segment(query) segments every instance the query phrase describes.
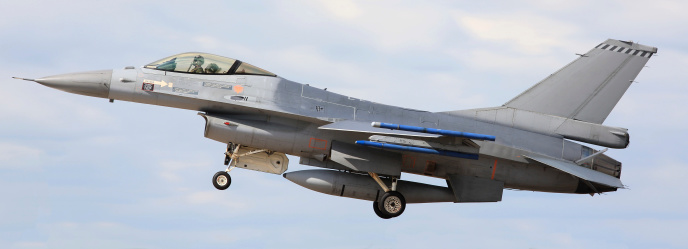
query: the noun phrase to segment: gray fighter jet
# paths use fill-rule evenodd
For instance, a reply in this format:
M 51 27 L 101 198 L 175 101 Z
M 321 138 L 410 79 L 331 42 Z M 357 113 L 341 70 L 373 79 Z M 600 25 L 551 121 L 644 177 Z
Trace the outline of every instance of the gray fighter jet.
M 232 182 L 229 173 L 235 167 L 282 175 L 287 179 L 306 188 L 327 194 L 371 201 L 376 215 L 386 219 L 398 216 L 404 212 L 407 203 L 453 202 L 501 202 L 504 188 L 546 192 L 591 194 L 613 191 L 624 187 L 620 180 L 622 163 L 604 154 L 608 148 L 624 149 L 629 145 L 628 129 L 601 125 L 657 48 L 632 42 L 608 39 L 503 105 L 498 107 L 442 112 L 430 112 L 387 105 L 342 95 L 285 79 L 263 69 L 242 61 L 205 53 L 184 53 L 168 57 L 140 67 L 66 74 L 28 80 L 67 92 L 95 97 L 194 110 L 205 119 L 204 136 L 227 145 L 224 161 L 227 168 L 213 175 L 212 182 L 217 189 L 226 190 Z M 444 179 L 448 186 L 437 186 L 400 180 L 402 172 Z M 322 168 L 285 173 L 290 162 L 286 155 L 297 156 L 300 164 Z M 574 141 L 606 147 L 599 151 Z

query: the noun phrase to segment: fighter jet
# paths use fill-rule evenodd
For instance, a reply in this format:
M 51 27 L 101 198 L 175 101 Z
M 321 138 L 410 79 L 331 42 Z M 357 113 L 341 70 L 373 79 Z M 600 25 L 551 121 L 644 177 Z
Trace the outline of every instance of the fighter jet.
M 27 80 L 64 91 L 87 96 L 194 110 L 205 120 L 204 136 L 227 145 L 224 154 L 225 169 L 214 174 L 212 184 L 219 190 L 226 190 L 231 184 L 230 170 L 241 168 L 282 175 L 287 179 L 306 188 L 326 194 L 371 201 L 375 213 L 384 220 L 403 214 L 407 203 L 457 202 L 501 202 L 504 188 L 559 193 L 597 194 L 625 188 L 620 180 L 622 163 L 604 154 L 608 148 L 623 149 L 629 145 L 630 137 L 627 129 L 602 124 L 657 48 L 626 41 L 608 39 L 501 106 L 457 111 L 433 112 L 397 107 L 346 96 L 285 79 L 273 73 L 243 61 L 205 53 L 190 52 L 171 56 L 139 67 L 65 74 Z M 400 180 L 403 173 L 446 179 L 446 187 Z M 289 161 L 287 155 L 298 157 L 301 164 L 321 169 L 287 172 Z M 602 151 L 591 148 L 589 144 L 605 147 Z

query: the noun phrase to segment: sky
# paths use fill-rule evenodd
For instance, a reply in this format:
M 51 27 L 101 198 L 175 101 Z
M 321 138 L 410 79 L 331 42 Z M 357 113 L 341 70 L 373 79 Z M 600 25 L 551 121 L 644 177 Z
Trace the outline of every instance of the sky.
M 688 192 L 684 190 L 688 175 L 687 142 L 688 110 L 684 101 L 688 96 L 688 21 L 686 1 L 556 1 L 302 1 L 26 1 L 0 1 L 0 186 L 0 248 L 446 248 L 688 248 Z M 140 66 L 174 54 L 192 51 L 212 53 L 246 61 L 291 80 L 361 99 L 433 112 L 499 106 L 608 38 L 634 41 L 659 48 L 604 124 L 628 128 L 632 139 L 628 149 L 612 149 L 606 154 L 624 163 L 621 180 L 630 188 L 597 196 L 505 190 L 502 202 L 469 204 L 409 204 L 402 216 L 388 220 L 377 218 L 370 202 L 326 195 L 302 188 L 277 175 L 238 169 L 231 172 L 233 182 L 229 190 L 217 191 L 211 184 L 212 175 L 223 168 L 225 145 L 203 137 L 204 120 L 192 111 L 67 94 L 32 82 L 13 80 L 12 76 L 34 78 L 64 73 Z M 402 179 L 444 185 L 443 180 L 404 174 Z M 309 169 L 292 156 L 288 171 Z

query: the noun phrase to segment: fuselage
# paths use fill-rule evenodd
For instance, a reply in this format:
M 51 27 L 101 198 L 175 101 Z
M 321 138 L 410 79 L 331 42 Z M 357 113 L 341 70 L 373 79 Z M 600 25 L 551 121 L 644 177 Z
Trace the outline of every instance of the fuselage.
M 467 175 L 503 181 L 506 188 L 552 192 L 575 193 L 581 186 L 579 180 L 554 168 L 531 163 L 522 155 L 537 154 L 569 160 L 576 160 L 582 157 L 581 151 L 588 148 L 565 139 L 560 135 L 543 134 L 505 126 L 496 122 L 486 122 L 474 118 L 402 108 L 345 96 L 332 92 L 287 80 L 281 77 L 246 75 L 211 75 L 178 73 L 142 68 L 113 70 L 109 92 L 106 98 L 199 111 L 212 115 L 220 115 L 225 120 L 232 120 L 233 126 L 227 126 L 223 134 L 205 134 L 210 138 L 224 143 L 231 142 L 257 148 L 263 148 L 301 157 L 301 164 L 323 167 L 332 167 L 313 159 L 322 156 L 327 157 L 332 140 L 353 143 L 357 140 L 366 139 L 372 134 L 357 132 L 342 132 L 318 129 L 321 125 L 344 120 L 352 120 L 364 122 L 385 122 L 494 135 L 497 141 L 479 141 L 480 148 L 480 160 L 472 160 L 404 152 L 402 172 L 444 178 L 451 174 Z M 145 85 L 153 85 L 152 90 Z
M 51 76 L 33 81 L 68 92 L 96 97 L 200 111 L 206 119 L 205 136 L 216 141 L 269 150 L 300 157 L 301 164 L 318 167 L 347 170 L 327 161 L 334 141 L 353 144 L 358 140 L 365 140 L 374 134 L 369 132 L 322 129 L 323 125 L 347 120 L 364 123 L 381 122 L 493 135 L 496 141 L 475 141 L 480 146 L 478 160 L 406 152 L 402 153 L 402 172 L 446 179 L 451 175 L 469 176 L 503 182 L 505 188 L 562 193 L 591 193 L 589 185 L 565 172 L 527 159 L 531 154 L 573 162 L 591 154 L 593 149 L 568 140 L 567 136 L 624 147 L 629 143 L 625 129 L 591 125 L 558 117 L 541 115 L 529 122 L 519 110 L 491 109 L 453 113 L 436 113 L 392 106 L 346 96 L 292 81 L 273 75 L 249 75 L 186 73 L 145 68 L 128 67 L 123 69 L 107 70 Z M 589 168 L 617 177 L 620 172 L 620 163 L 605 156 L 610 163 L 590 163 Z M 596 192 L 615 191 L 616 188 L 597 185 Z M 444 142 L 452 143 L 456 142 L 445 138 Z M 582 124 L 585 129 L 575 129 Z M 553 130 L 551 123 L 558 124 Z
M 239 60 L 205 53 L 189 52 L 166 57 L 139 68 L 134 67 L 59 75 L 27 80 L 72 93 L 96 97 L 198 111 L 205 120 L 204 136 L 227 145 L 225 160 L 226 170 L 217 172 L 213 177 L 213 186 L 219 190 L 226 190 L 231 184 L 230 169 L 242 168 L 281 175 L 298 185 L 325 194 L 372 201 L 375 214 L 384 219 L 396 217 L 403 213 L 406 203 L 451 202 L 501 202 L 504 188 L 550 192 L 592 194 L 611 191 L 626 187 L 620 181 L 621 163 L 605 155 L 606 149 L 598 151 L 574 141 L 612 148 L 626 148 L 631 140 L 627 129 L 602 124 L 630 84 L 657 49 L 628 41 L 609 39 L 501 106 L 436 113 L 387 105 L 350 97 L 284 79 L 268 71 Z M 400 180 L 402 172 L 444 179 L 448 186 L 437 186 Z M 287 155 L 298 156 L 300 164 L 328 169 L 285 172 L 290 161 Z

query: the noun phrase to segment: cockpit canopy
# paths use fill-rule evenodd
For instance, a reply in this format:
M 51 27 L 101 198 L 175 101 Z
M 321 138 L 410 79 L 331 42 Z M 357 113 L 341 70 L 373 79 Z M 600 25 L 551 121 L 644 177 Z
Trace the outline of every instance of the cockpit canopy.
M 195 53 L 184 53 L 168 57 L 154 62 L 144 66 L 146 68 L 167 71 L 198 74 L 230 75 L 251 75 L 276 76 L 276 75 L 272 73 L 247 63 L 238 60 L 206 53 Z

